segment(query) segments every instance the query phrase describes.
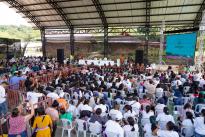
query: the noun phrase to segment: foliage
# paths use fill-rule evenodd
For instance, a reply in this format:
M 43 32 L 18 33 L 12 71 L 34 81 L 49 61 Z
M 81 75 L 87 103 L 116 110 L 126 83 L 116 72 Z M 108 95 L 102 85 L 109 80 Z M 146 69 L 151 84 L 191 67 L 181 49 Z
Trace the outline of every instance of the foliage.
M 34 41 L 38 39 L 40 39 L 40 32 L 39 30 L 35 30 L 31 27 L 20 25 L 21 26 L 8 25 L 10 26 L 4 25 L 0 25 L 0 37 L 4 38 L 19 39 L 26 41 L 32 41 L 30 40 Z

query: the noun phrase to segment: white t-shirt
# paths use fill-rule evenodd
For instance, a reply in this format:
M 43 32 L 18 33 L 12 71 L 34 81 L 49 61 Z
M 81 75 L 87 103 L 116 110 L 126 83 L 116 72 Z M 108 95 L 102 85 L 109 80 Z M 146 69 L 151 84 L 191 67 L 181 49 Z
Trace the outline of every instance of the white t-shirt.
M 194 125 L 195 129 L 195 132 L 202 135 L 205 135 L 205 130 L 204 117 L 198 117 L 196 118 L 195 119 Z
M 59 97 L 57 93 L 51 92 L 47 94 L 47 97 L 49 97 L 53 99 L 53 100 L 57 100 Z
M 92 107 L 90 107 L 90 106 L 86 104 L 87 105 L 83 105 L 81 109 L 81 111 L 86 110 L 90 111 L 91 113 L 92 111 Z
M 171 121 L 171 122 L 175 123 L 174 119 L 172 115 L 166 115 L 165 113 L 161 113 L 157 116 L 156 121 L 167 122 Z
M 156 137 L 158 136 L 154 136 L 152 135 L 151 124 L 149 123 L 150 124 L 145 124 L 144 128 L 145 134 L 144 136 L 147 137 Z
M 136 115 L 136 113 L 134 111 L 130 112 L 132 111 L 128 111 L 124 113 L 123 117 L 126 119 L 129 117 L 135 117 Z
M 125 125 L 123 128 L 125 132 L 127 132 L 131 131 L 133 127 L 129 125 Z M 139 129 L 137 124 L 134 125 L 134 126 L 136 133 L 138 130 Z
M 164 104 L 157 104 L 155 108 L 155 109 L 157 113 L 158 114 L 163 113 L 163 110 L 165 106 Z
M 162 130 L 158 130 L 157 135 L 160 137 L 179 137 L 178 133 L 175 131 Z
M 0 104 L 6 101 L 6 97 L 5 99 L 6 96 L 5 89 L 3 86 L 0 86 Z
M 154 112 L 152 111 L 151 111 L 147 113 L 145 112 L 147 111 L 143 111 L 142 114 L 143 119 L 148 119 L 152 116 L 154 116 Z
M 109 113 L 109 116 L 113 117 L 111 116 L 121 115 L 122 117 L 122 112 L 118 110 L 112 109 L 111 109 Z
M 102 113 L 105 113 L 107 109 L 106 105 L 100 104 L 98 106 L 97 104 L 94 108 L 95 112 L 97 108 L 100 108 L 102 111 Z
M 33 104 L 39 103 L 38 102 L 38 98 L 43 96 L 43 94 L 41 93 L 31 92 L 27 92 L 27 100 L 31 101 Z
M 124 131 L 122 127 L 121 128 L 120 124 L 112 120 L 108 120 L 105 125 L 106 129 L 105 128 L 105 133 L 108 132 L 114 133 L 118 134 L 118 137 L 124 137 Z
M 135 112 L 138 116 L 141 106 L 142 105 L 138 102 L 134 101 L 131 101 L 127 104 L 132 106 L 132 110 L 135 111 Z
M 186 127 L 190 127 L 194 126 L 194 125 L 190 119 L 185 119 L 184 121 L 183 119 L 182 126 Z

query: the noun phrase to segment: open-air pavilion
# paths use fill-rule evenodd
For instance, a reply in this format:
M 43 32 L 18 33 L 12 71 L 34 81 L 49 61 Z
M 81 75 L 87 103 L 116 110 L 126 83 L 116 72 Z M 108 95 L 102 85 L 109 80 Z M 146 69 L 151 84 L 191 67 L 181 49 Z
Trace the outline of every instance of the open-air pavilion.
M 148 53 L 149 38 L 149 34 L 152 28 L 156 28 L 159 32 L 164 20 L 165 24 L 165 31 L 170 33 L 172 32 L 176 33 L 178 32 L 195 31 L 199 30 L 199 25 L 202 19 L 202 13 L 205 8 L 205 0 L 34 0 L 1 0 L 1 2 L 5 2 L 9 4 L 11 8 L 16 9 L 18 14 L 22 14 L 23 18 L 30 20 L 29 22 L 33 24 L 33 28 L 40 29 L 43 46 L 43 55 L 46 56 L 45 45 L 46 39 L 45 34 L 70 34 L 70 52 L 73 56 L 74 54 L 75 39 L 74 34 L 97 33 L 102 33 L 104 37 L 104 54 L 106 57 L 108 46 L 109 46 L 108 41 L 109 33 L 121 32 L 125 32 L 132 33 L 137 27 L 145 28 L 144 34 L 145 36 L 144 56 L 146 57 Z

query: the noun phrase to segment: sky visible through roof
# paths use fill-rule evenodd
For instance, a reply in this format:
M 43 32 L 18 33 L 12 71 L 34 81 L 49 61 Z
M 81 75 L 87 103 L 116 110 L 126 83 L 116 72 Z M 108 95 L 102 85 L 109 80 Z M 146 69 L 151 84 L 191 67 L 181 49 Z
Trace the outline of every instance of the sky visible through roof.
M 22 18 L 20 14 L 16 13 L 17 12 L 13 9 L 9 8 L 9 5 L 8 5 L 4 3 L 0 2 L 0 25 L 11 25 L 20 26 L 18 25 L 32 26 L 23 18 Z

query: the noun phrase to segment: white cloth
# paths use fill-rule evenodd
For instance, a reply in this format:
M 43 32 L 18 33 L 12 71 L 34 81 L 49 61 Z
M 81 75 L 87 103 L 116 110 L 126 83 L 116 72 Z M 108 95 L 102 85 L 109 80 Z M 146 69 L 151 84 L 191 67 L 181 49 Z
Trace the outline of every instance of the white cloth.
M 6 97 L 5 88 L 4 87 L 0 85 L 0 104 L 6 101 Z
M 145 133 L 144 137 L 156 137 L 158 136 L 154 136 L 152 135 L 151 124 L 149 123 L 150 124 L 145 124 L 144 129 Z
M 121 128 L 120 124 L 112 120 L 108 120 L 105 125 L 106 129 L 105 128 L 105 133 L 108 132 L 110 132 L 115 133 L 119 135 L 118 137 L 124 137 L 124 131 L 122 127 Z
M 42 97 L 44 95 L 41 93 L 31 92 L 27 92 L 27 100 L 31 101 L 33 104 L 39 103 L 38 102 L 39 97 Z
M 155 108 L 157 114 L 163 113 L 163 110 L 165 106 L 164 104 L 157 104 Z
M 106 105 L 100 104 L 98 106 L 97 104 L 94 108 L 95 112 L 97 108 L 100 108 L 102 111 L 102 113 L 105 113 L 107 109 Z
M 90 106 L 86 104 L 82 106 L 81 111 L 86 110 L 92 112 L 92 107 L 90 107 Z
M 183 119 L 182 126 L 185 127 L 190 127 L 194 126 L 194 125 L 190 119 L 185 119 L 184 121 Z
M 198 117 L 196 118 L 195 119 L 194 125 L 195 129 L 195 132 L 202 135 L 205 135 L 205 130 L 204 117 Z
M 144 111 L 143 110 L 142 115 L 143 119 L 148 119 L 152 116 L 154 116 L 154 112 L 151 111 L 147 113 Z
M 59 98 L 59 97 L 57 93 L 51 92 L 47 94 L 47 97 L 49 97 L 53 99 L 54 100 L 60 99 Z
M 162 113 L 158 114 L 158 115 L 156 119 L 156 121 L 167 122 L 171 121 L 171 122 L 175 123 L 174 119 L 172 115 L 166 115 L 165 113 Z
M 158 130 L 157 135 L 160 137 L 179 137 L 178 133 L 175 131 L 162 130 Z
M 125 132 L 130 132 L 131 131 L 133 127 L 129 125 L 125 125 L 123 128 Z M 135 131 L 136 133 L 138 130 L 139 129 L 137 124 L 134 125 Z
M 129 111 L 125 112 L 123 116 L 123 118 L 127 119 L 129 117 L 135 117 L 136 115 L 136 114 L 133 110 L 132 113 L 129 109 Z

